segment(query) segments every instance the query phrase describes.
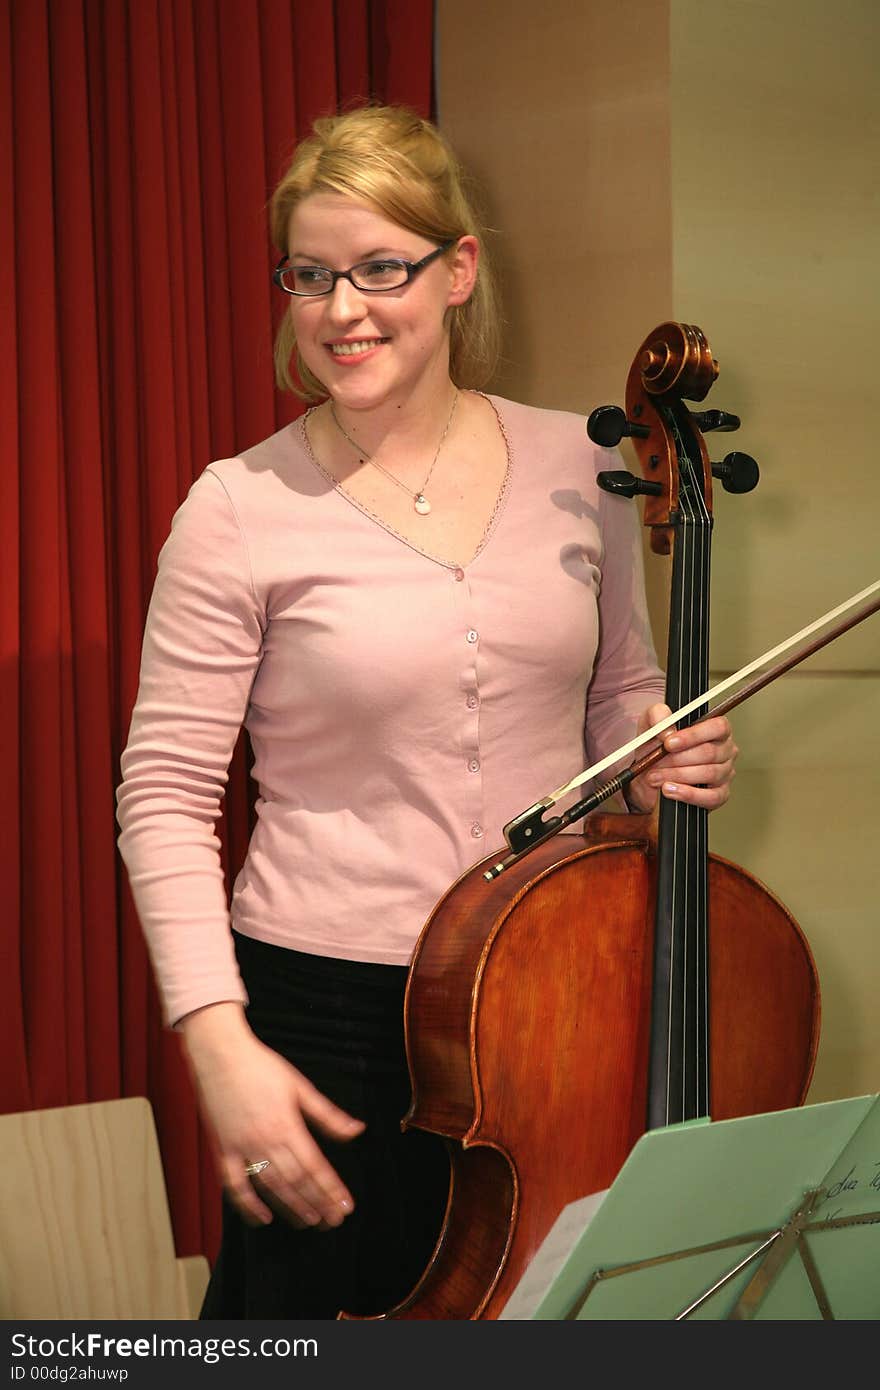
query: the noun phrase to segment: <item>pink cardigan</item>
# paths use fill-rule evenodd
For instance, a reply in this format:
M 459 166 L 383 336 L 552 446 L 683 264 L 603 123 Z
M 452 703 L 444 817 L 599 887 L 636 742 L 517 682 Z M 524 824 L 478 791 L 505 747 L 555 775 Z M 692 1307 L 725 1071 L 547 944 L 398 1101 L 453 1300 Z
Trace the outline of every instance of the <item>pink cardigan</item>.
M 177 512 L 161 557 L 145 633 L 140 683 L 118 789 L 119 842 L 170 1023 L 210 1002 L 247 999 L 235 963 L 215 824 L 239 727 L 250 734 L 259 791 L 256 826 L 232 896 L 231 921 L 237 931 L 270 943 L 335 957 L 406 965 L 433 904 L 468 866 L 501 847 L 505 822 L 631 736 L 640 711 L 663 695 L 646 612 L 637 510 L 596 488 L 595 473 L 620 461 L 590 443 L 579 415 L 539 410 L 491 397 L 505 434 L 510 462 L 502 496 L 478 553 L 464 570 L 422 553 L 362 510 L 316 469 L 299 420 L 240 456 L 210 464 Z

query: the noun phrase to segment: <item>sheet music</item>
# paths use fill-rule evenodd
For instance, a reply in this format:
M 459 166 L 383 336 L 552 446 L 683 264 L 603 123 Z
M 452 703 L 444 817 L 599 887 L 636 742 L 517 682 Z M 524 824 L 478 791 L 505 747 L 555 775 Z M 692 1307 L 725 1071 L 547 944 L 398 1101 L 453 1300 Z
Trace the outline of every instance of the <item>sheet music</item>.
M 529 1265 L 501 1313 L 498 1320 L 518 1320 L 531 1318 L 562 1268 L 572 1249 L 600 1208 L 609 1190 L 605 1189 L 579 1199 L 563 1208 Z

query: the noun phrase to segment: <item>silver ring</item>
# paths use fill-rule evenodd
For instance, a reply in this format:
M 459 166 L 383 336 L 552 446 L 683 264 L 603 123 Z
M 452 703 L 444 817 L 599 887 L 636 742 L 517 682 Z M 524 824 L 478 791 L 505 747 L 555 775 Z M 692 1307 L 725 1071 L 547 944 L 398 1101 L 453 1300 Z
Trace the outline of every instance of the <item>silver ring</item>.
M 258 1175 L 270 1166 L 270 1160 L 260 1160 L 246 1165 L 244 1172 L 248 1177 L 252 1177 Z

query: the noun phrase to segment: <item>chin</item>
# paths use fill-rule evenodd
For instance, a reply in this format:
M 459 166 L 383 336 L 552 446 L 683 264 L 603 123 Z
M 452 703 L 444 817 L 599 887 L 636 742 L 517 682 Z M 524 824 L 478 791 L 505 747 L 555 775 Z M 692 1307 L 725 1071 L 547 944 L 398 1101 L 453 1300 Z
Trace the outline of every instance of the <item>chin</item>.
M 353 371 L 349 376 L 342 373 L 334 374 L 330 390 L 334 400 L 351 409 L 369 409 L 381 406 L 393 398 L 407 399 L 412 390 L 412 384 L 381 380 L 376 378 L 355 380 Z

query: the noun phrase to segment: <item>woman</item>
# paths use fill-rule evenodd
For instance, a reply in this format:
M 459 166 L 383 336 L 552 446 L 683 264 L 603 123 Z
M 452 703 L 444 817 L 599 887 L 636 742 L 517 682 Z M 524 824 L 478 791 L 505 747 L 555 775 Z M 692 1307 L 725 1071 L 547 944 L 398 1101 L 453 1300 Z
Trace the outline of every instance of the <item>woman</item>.
M 523 808 L 667 712 L 648 628 L 635 511 L 596 488 L 595 474 L 609 459 L 588 443 L 580 417 L 519 406 L 478 392 L 494 367 L 497 318 L 478 226 L 452 152 L 434 127 L 400 108 L 367 107 L 317 122 L 273 196 L 272 228 L 282 258 L 275 279 L 291 298 L 276 350 L 279 380 L 289 386 L 293 352 L 312 410 L 244 455 L 209 465 L 178 512 L 162 554 L 145 636 L 141 681 L 119 787 L 120 842 L 170 1023 L 180 1030 L 227 1196 L 223 1242 L 203 1317 L 320 1317 L 384 1311 L 406 1294 L 428 1261 L 445 1205 L 448 1169 L 441 1140 L 399 1127 L 410 1096 L 401 1029 L 403 991 L 413 946 L 431 908 L 464 869 L 500 845 L 502 826 Z M 713 719 L 667 738 L 668 757 L 630 787 L 631 807 L 648 810 L 659 791 L 712 809 L 727 798 L 736 752 L 726 720 Z M 259 792 L 256 827 L 234 890 L 230 922 L 214 828 L 232 749 L 242 722 L 250 733 Z

